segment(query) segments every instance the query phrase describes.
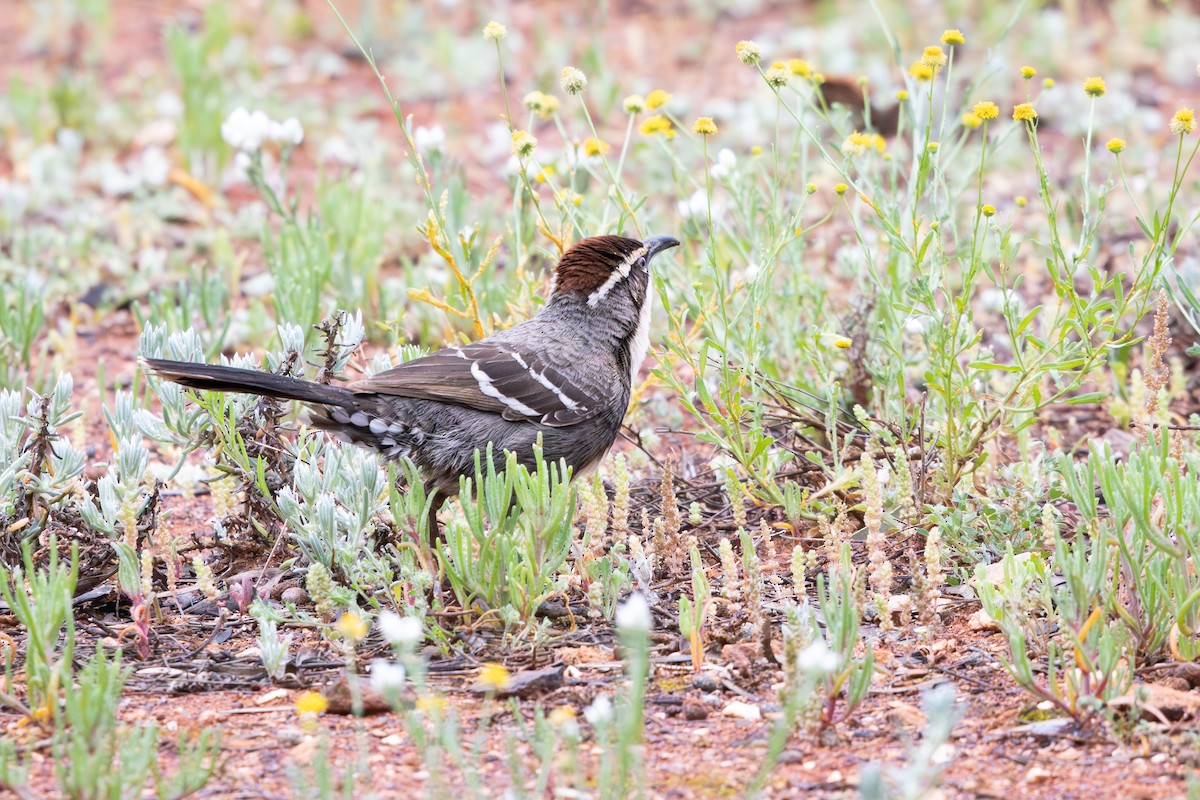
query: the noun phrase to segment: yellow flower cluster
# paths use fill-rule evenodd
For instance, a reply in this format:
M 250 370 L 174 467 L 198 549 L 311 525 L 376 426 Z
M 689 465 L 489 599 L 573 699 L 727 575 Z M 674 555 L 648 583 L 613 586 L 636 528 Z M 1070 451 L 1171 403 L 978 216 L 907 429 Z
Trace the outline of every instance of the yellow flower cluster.
M 496 41 L 503 38 L 507 35 L 507 30 L 505 26 L 495 21 L 489 21 L 483 29 L 483 37 L 487 40 Z
M 861 155 L 873 148 L 878 152 L 883 153 L 886 147 L 886 142 L 882 136 L 876 133 L 871 134 L 855 131 L 844 141 L 841 147 L 842 152 L 849 157 Z
M 806 60 L 800 59 L 792 59 L 787 62 L 787 67 L 792 74 L 805 79 L 810 78 L 813 73 L 810 65 Z
M 1115 155 L 1120 153 L 1126 148 L 1126 141 L 1120 138 L 1110 138 L 1106 144 L 1107 150 Z
M 941 46 L 933 45 L 925 48 L 922 57 L 921 61 L 926 64 L 935 71 L 946 65 L 948 61 L 948 57 Z
M 654 89 L 645 97 L 645 107 L 649 110 L 655 110 L 668 104 L 672 100 L 672 95 L 661 89 Z
M 947 29 L 942 35 L 941 39 L 942 43 L 950 46 L 961 45 L 965 44 L 965 38 L 961 30 L 955 29 Z
M 919 61 L 912 64 L 909 69 L 909 75 L 921 82 L 932 80 L 934 71 L 930 66 L 922 61 Z
M 585 157 L 591 157 L 602 156 L 610 150 L 610 146 L 605 142 L 594 137 L 588 137 L 582 142 L 581 149 Z
M 765 78 L 768 84 L 775 88 L 783 88 L 789 83 L 792 73 L 783 61 L 777 61 L 772 63 L 771 67 L 765 72 Z
M 693 126 L 693 132 L 703 135 L 715 135 L 718 130 L 716 125 L 711 117 L 698 117 Z
M 735 47 L 735 51 L 738 58 L 742 63 L 751 66 L 755 65 L 762 59 L 762 51 L 760 46 L 755 42 L 748 40 L 742 40 L 737 43 Z
M 973 114 L 981 120 L 989 120 L 997 118 L 1000 110 L 995 103 L 990 101 L 983 101 L 975 105 L 973 109 Z
M 643 121 L 639 126 L 639 131 L 642 135 L 651 136 L 662 134 L 669 138 L 673 138 L 675 134 L 671 120 L 660 114 L 656 114 Z
M 1013 110 L 1012 118 L 1017 121 L 1031 122 L 1036 120 L 1038 116 L 1037 112 L 1032 104 L 1027 102 L 1016 105 Z
M 1094 98 L 1102 97 L 1106 91 L 1106 84 L 1102 77 L 1087 77 L 1083 83 L 1083 88 L 1086 94 Z

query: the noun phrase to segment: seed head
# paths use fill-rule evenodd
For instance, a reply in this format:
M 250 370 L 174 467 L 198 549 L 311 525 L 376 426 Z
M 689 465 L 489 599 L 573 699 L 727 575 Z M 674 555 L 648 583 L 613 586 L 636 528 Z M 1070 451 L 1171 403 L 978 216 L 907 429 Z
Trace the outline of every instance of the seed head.
M 784 65 L 780 62 L 778 62 L 765 72 L 765 77 L 766 81 L 772 88 L 784 88 L 789 82 L 792 75 L 791 71 Z
M 1106 144 L 1106 149 L 1115 155 L 1120 153 L 1126 148 L 1126 141 L 1120 138 L 1110 138 Z
M 533 91 L 526 95 L 523 100 L 524 105 L 543 119 L 551 118 L 558 110 L 560 106 L 560 102 L 557 97 L 538 91 Z
M 750 66 L 756 65 L 762 59 L 762 52 L 761 48 L 756 42 L 748 40 L 742 40 L 737 43 L 735 47 L 735 51 L 738 58 L 743 64 Z
M 514 154 L 521 158 L 525 158 L 531 155 L 534 151 L 537 145 L 537 139 L 525 130 L 515 130 L 512 135 L 512 150 Z
M 1012 118 L 1017 121 L 1031 122 L 1036 120 L 1038 115 L 1035 109 L 1031 103 L 1024 103 L 1014 106 Z
M 584 73 L 580 70 L 572 66 L 568 66 L 563 68 L 560 74 L 560 86 L 564 92 L 574 95 L 579 94 L 586 90 L 588 82 Z
M 497 41 L 503 38 L 507 35 L 507 30 L 505 26 L 495 21 L 490 21 L 483 27 L 483 36 L 486 40 Z
M 1083 83 L 1083 88 L 1086 94 L 1094 98 L 1102 97 L 1106 91 L 1106 84 L 1102 77 L 1096 77 L 1087 77 Z
M 941 35 L 941 41 L 945 44 L 950 46 L 961 45 L 965 44 L 965 38 L 960 29 L 948 29 Z
M 716 125 L 711 117 L 698 117 L 694 123 L 693 132 L 704 135 L 715 135 L 718 130 Z
M 1190 134 L 1195 132 L 1197 126 L 1194 110 L 1189 108 L 1180 108 L 1174 115 L 1170 124 L 1170 129 L 1172 133 L 1180 136 Z
M 646 108 L 647 100 L 639 95 L 630 95 L 623 99 L 623 107 L 626 113 L 631 114 L 637 114 Z

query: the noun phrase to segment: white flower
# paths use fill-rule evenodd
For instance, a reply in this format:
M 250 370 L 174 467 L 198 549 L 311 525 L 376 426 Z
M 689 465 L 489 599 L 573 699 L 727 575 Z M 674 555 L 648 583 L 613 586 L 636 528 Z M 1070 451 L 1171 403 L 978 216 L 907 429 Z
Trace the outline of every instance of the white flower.
M 588 707 L 584 711 L 584 716 L 588 723 L 594 726 L 605 724 L 612 718 L 613 712 L 613 705 L 611 699 L 606 695 L 598 695 Z
M 269 128 L 269 139 L 285 145 L 295 146 L 300 144 L 304 137 L 304 131 L 298 119 L 293 116 L 281 122 L 271 121 Z
M 142 179 L 148 186 L 161 187 L 167 183 L 171 164 L 164 150 L 157 146 L 151 146 L 142 151 L 140 162 L 140 171 Z
M 415 617 L 402 616 L 390 611 L 384 611 L 379 618 L 380 629 L 386 639 L 392 644 L 414 645 L 420 641 L 423 635 L 421 621 Z
M 823 638 L 817 638 L 814 642 L 799 653 L 797 657 L 797 666 L 804 673 L 817 676 L 826 676 L 832 673 L 838 667 L 838 656 L 831 651 Z
M 270 133 L 271 119 L 262 111 L 249 112 L 243 107 L 237 107 L 226 119 L 221 126 L 221 136 L 231 146 L 243 152 L 251 152 L 257 150 Z
M 446 139 L 445 131 L 439 124 L 431 127 L 417 126 L 412 134 L 415 148 L 420 152 L 440 151 Z
M 340 136 L 335 136 L 323 142 L 319 151 L 318 160 L 323 163 L 334 162 L 352 166 L 358 163 L 358 154 L 352 145 L 344 138 Z
M 154 104 L 156 113 L 161 117 L 172 119 L 177 119 L 182 116 L 184 110 L 182 100 L 176 93 L 169 91 L 163 91 L 155 99 Z
M 736 166 L 737 162 L 737 158 L 733 151 L 728 148 L 721 148 L 717 155 L 717 163 L 710 168 L 710 175 L 715 180 L 719 180 L 732 173 Z
M 616 610 L 616 624 L 619 629 L 624 630 L 646 632 L 650 631 L 653 623 L 650 608 L 642 593 L 633 593 L 625 603 Z
M 923 335 L 927 331 L 932 320 L 930 316 L 922 314 L 908 319 L 905 323 L 904 328 L 906 333 L 913 336 Z
M 403 665 L 383 659 L 376 659 L 371 662 L 370 673 L 370 685 L 377 693 L 385 695 L 403 687 L 406 677 L 406 671 Z
M 708 200 L 705 190 L 698 190 L 693 193 L 685 200 L 678 201 L 677 206 L 678 211 L 681 217 L 686 218 L 707 218 Z

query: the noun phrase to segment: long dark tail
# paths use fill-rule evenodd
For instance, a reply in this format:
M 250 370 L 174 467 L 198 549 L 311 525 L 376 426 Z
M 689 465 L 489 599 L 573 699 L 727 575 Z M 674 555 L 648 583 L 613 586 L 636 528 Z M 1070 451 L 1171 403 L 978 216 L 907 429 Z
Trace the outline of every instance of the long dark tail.
M 288 400 L 299 400 L 304 402 L 350 408 L 354 407 L 354 394 L 343 388 L 277 375 L 268 372 L 217 365 L 148 358 L 142 358 L 141 362 L 149 371 L 159 377 L 194 389 L 259 395 Z

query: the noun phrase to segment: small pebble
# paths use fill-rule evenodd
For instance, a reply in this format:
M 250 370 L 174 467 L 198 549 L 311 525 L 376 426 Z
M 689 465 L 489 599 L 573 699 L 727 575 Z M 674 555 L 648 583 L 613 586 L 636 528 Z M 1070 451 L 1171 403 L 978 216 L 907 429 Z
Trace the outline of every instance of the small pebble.
M 710 673 L 702 672 L 695 675 L 692 682 L 693 687 L 706 692 L 716 691 L 720 688 L 720 684 L 716 676 Z

